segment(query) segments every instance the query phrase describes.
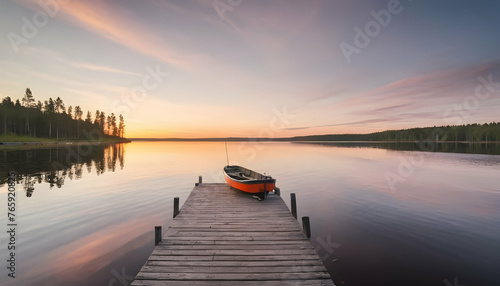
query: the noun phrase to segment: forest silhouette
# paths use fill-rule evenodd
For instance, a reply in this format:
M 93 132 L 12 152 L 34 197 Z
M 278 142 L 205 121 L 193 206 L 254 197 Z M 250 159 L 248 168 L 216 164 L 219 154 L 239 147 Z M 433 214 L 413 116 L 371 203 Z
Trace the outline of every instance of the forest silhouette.
M 66 108 L 63 101 L 59 96 L 55 100 L 50 98 L 42 103 L 39 99 L 36 103 L 30 88 L 27 88 L 21 101 L 18 99 L 14 101 L 8 96 L 2 99 L 0 106 L 0 135 L 12 135 L 27 136 L 37 138 L 64 139 L 78 140 L 83 139 L 89 139 L 89 134 L 93 134 L 92 138 L 98 137 L 119 139 L 124 137 L 125 131 L 125 122 L 121 113 L 118 117 L 113 113 L 107 116 L 104 111 L 96 110 L 94 117 L 89 110 L 83 120 L 83 111 L 80 106 L 69 106 Z

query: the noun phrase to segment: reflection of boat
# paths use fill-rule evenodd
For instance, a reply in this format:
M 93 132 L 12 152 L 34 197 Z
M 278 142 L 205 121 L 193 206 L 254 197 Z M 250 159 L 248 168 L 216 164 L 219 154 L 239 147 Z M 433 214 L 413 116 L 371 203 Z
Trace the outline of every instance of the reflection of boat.
M 224 167 L 224 176 L 226 181 L 230 186 L 242 191 L 250 193 L 258 193 L 265 194 L 264 191 L 270 192 L 274 190 L 276 180 L 269 176 L 264 175 L 243 167 L 235 165 L 229 165 Z

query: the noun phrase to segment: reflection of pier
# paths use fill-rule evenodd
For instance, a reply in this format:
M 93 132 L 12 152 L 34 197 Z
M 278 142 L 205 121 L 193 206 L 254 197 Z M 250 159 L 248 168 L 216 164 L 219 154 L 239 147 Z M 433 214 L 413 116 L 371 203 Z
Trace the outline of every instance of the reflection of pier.
M 290 212 L 280 196 L 272 193 L 262 202 L 245 193 L 232 189 L 227 184 L 200 184 L 195 187 L 155 249 L 131 285 L 334 285 L 330 276 L 312 245 L 302 232 L 300 225 Z

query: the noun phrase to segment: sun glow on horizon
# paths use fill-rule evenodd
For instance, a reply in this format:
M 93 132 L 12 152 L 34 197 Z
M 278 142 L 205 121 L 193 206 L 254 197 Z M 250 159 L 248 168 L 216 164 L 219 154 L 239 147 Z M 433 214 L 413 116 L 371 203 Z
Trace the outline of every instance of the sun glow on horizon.
M 356 27 L 362 27 L 374 20 L 370 12 L 388 8 L 385 1 L 372 1 L 362 4 L 349 1 L 323 1 L 287 3 L 286 8 L 279 2 L 272 1 L 264 5 L 249 0 L 219 15 L 212 2 L 126 1 L 119 5 L 109 0 L 94 2 L 75 0 L 47 8 L 35 0 L 17 0 L 5 3 L 0 14 L 5 24 L 0 27 L 0 32 L 9 36 L 0 42 L 0 52 L 3 56 L 0 86 L 0 96 L 21 99 L 26 88 L 31 88 L 36 101 L 60 96 L 67 105 L 78 105 L 94 114 L 96 110 L 125 115 L 126 138 L 284 137 L 321 134 L 362 134 L 395 129 L 498 121 L 500 79 L 500 59 L 495 48 L 500 45 L 500 37 L 494 28 L 500 26 L 500 19 L 484 12 L 497 10 L 498 3 L 456 2 L 449 18 L 427 16 L 437 8 L 429 3 L 403 3 L 401 12 L 391 18 L 390 23 L 355 53 L 347 60 L 340 43 L 355 45 Z M 49 13 L 45 22 L 34 22 L 34 15 Z M 442 27 L 436 30 L 429 30 L 419 24 L 424 17 L 428 25 Z M 475 29 L 460 29 L 453 17 L 464 18 L 462 25 Z M 445 11 L 448 4 L 440 3 L 438 11 Z M 474 11 L 466 17 L 463 11 Z M 30 26 L 35 28 L 27 35 Z

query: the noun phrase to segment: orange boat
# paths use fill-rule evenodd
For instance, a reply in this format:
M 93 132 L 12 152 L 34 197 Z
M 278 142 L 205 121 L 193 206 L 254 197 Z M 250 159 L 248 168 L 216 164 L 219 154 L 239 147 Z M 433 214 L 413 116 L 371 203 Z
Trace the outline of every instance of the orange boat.
M 235 165 L 229 165 L 224 167 L 223 171 L 226 182 L 232 187 L 233 187 L 244 192 L 258 194 L 263 195 L 268 194 L 263 191 L 272 192 L 275 187 L 276 180 L 269 176 L 264 175 L 243 167 Z

